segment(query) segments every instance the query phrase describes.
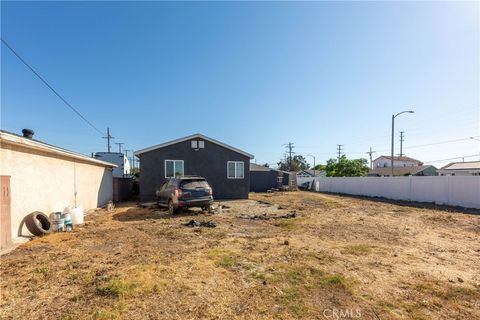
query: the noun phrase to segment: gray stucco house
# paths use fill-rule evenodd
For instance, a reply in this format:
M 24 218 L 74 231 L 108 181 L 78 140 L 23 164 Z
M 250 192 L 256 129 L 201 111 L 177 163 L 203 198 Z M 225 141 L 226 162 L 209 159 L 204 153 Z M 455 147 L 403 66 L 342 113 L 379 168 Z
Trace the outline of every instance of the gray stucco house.
M 181 138 L 143 149 L 135 152 L 140 161 L 140 201 L 151 201 L 155 199 L 155 191 L 168 177 L 188 175 L 199 175 L 206 178 L 213 190 L 214 199 L 247 199 L 250 187 L 250 161 L 254 156 L 224 143 L 200 134 L 196 134 Z

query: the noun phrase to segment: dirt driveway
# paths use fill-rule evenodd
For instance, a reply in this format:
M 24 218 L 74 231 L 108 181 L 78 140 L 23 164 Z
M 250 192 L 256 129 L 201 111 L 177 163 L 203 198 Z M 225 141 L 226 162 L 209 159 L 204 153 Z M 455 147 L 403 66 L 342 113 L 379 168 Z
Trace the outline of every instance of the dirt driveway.
M 0 318 L 7 319 L 290 319 L 480 319 L 480 216 L 417 208 L 353 198 L 304 192 L 250 194 L 250 200 L 226 202 L 221 214 L 208 215 L 192 212 L 171 216 L 157 209 L 141 208 L 132 203 L 118 207 L 112 212 L 98 211 L 87 216 L 85 225 L 77 228 L 71 233 L 59 233 L 36 239 L 1 257 L 1 283 Z M 188 227 L 181 225 L 191 220 L 216 222 L 216 228 Z

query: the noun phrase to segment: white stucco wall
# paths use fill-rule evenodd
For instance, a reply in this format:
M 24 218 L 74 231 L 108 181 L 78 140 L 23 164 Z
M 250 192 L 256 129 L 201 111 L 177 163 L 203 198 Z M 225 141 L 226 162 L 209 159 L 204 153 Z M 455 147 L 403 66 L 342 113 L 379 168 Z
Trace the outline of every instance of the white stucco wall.
M 425 202 L 432 202 L 442 205 L 449 205 L 480 209 L 480 177 L 476 176 L 410 176 L 406 177 L 336 177 L 316 178 L 313 183 L 312 190 L 319 191 L 376 197 L 383 197 L 388 199 L 412 201 Z
M 12 237 L 16 237 L 20 235 L 29 235 L 28 231 L 25 226 L 19 231 L 19 227 L 24 217 L 34 211 L 40 211 L 48 215 L 53 212 L 62 210 L 67 206 L 81 205 L 87 210 L 104 205 L 112 199 L 113 192 L 112 179 L 112 169 L 103 165 L 51 154 L 45 152 L 2 143 L 0 151 L 0 175 L 10 176 Z M 77 193 L 75 204 L 75 189 Z

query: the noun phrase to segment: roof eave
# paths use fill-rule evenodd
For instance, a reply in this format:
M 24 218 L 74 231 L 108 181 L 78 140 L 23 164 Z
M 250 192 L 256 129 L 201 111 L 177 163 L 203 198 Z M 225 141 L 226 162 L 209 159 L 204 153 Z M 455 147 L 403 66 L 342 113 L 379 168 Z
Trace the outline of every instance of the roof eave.
M 253 155 L 236 148 L 204 135 L 199 133 L 177 139 L 173 140 L 160 144 L 150 147 L 139 150 L 133 153 L 136 157 L 144 153 L 169 146 L 178 143 L 186 141 L 195 138 L 200 138 L 205 140 L 216 144 L 246 156 L 251 159 L 255 159 Z
M 39 141 L 17 136 L 17 135 L 2 131 L 0 134 L 0 141 L 3 143 L 24 147 L 30 149 L 41 151 L 69 158 L 80 160 L 105 166 L 114 168 L 119 167 L 112 163 L 99 160 L 92 158 L 64 149 L 55 146 L 49 145 Z

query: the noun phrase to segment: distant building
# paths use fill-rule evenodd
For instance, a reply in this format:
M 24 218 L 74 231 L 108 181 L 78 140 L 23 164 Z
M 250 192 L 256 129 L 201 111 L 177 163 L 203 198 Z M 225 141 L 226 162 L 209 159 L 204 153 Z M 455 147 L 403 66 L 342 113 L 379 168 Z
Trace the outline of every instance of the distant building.
M 399 156 L 395 156 L 394 158 L 393 156 L 394 163 L 393 167 L 411 167 L 420 166 L 423 164 L 421 161 L 408 157 L 404 156 L 400 157 Z M 390 156 L 381 156 L 373 160 L 373 168 L 384 168 L 391 167 L 391 161 L 392 157 Z
M 252 163 L 250 163 L 250 192 L 265 192 L 272 189 L 280 189 L 285 186 L 291 186 L 291 180 L 293 180 L 296 175 L 292 172 L 288 172 L 270 168 Z
M 131 172 L 131 169 L 129 161 L 125 154 L 116 152 L 94 152 L 94 158 L 100 160 L 115 164 L 117 167 L 113 169 L 113 177 L 121 177 L 130 176 Z
M 453 162 L 443 167 L 438 170 L 438 175 L 443 176 L 470 176 L 468 175 L 479 176 L 480 174 L 480 161 L 470 161 L 468 162 Z
M 303 169 L 305 170 L 298 171 L 296 174 L 298 179 L 299 178 L 303 178 L 320 177 L 324 177 L 326 176 L 326 172 L 323 170 Z
M 437 168 L 431 165 L 422 165 L 420 166 L 414 166 L 396 167 L 392 168 L 394 169 L 393 176 L 437 176 Z M 374 167 L 367 176 L 391 176 L 391 166 L 388 167 Z

